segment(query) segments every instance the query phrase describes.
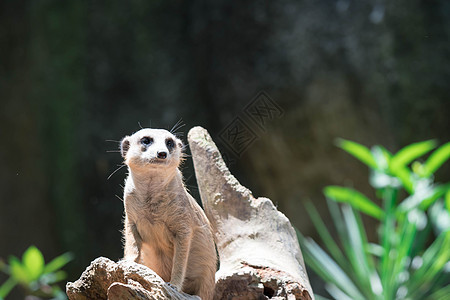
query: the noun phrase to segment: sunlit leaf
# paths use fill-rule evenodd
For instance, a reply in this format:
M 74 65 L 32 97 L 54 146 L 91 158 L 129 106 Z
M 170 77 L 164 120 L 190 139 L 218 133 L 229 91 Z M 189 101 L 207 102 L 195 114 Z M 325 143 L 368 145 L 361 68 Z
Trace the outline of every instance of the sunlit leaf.
M 50 273 L 48 273 L 43 275 L 40 280 L 44 283 L 48 285 L 50 285 L 58 282 L 63 280 L 67 277 L 67 273 L 64 271 L 60 271 L 62 270 Z
M 370 243 L 368 245 L 367 252 L 377 257 L 382 257 L 384 254 L 384 248 L 378 244 Z
M 13 277 L 9 277 L 0 287 L 0 299 L 2 299 L 6 297 L 15 286 L 17 283 L 17 282 Z
M 73 254 L 68 252 L 67 252 L 55 258 L 46 265 L 45 266 L 43 272 L 44 273 L 49 273 L 54 272 L 60 269 L 73 259 Z
M 443 201 L 437 201 L 429 210 L 430 219 L 433 225 L 434 231 L 438 234 L 450 230 L 450 216 L 447 210 L 444 209 L 444 205 Z
M 365 196 L 354 189 L 336 186 L 328 186 L 324 189 L 324 193 L 328 198 L 338 202 L 348 203 L 349 204 L 356 209 L 369 215 L 375 218 L 380 219 L 383 217 L 384 213 L 382 209 Z
M 335 299 L 344 300 L 354 300 L 354 299 L 350 297 L 343 291 L 335 285 L 330 283 L 327 283 L 325 286 L 326 289 L 331 296 L 332 294 Z
M 435 186 L 427 179 L 420 179 L 416 184 L 415 190 L 413 194 L 402 201 L 398 208 L 398 212 L 404 212 L 408 211 L 417 207 L 424 211 L 439 198 L 443 196 L 450 187 L 449 185 L 443 185 Z
M 413 184 L 411 173 L 408 168 L 403 166 L 398 166 L 393 173 L 398 178 L 399 178 L 404 188 L 409 194 L 413 194 L 414 192 L 414 182 Z
M 376 275 L 372 278 L 378 278 L 374 267 L 374 263 L 371 257 L 367 252 L 368 244 L 365 230 L 360 219 L 358 218 L 358 214 L 354 212 L 350 206 L 344 205 L 342 208 L 344 220 L 348 234 L 350 244 L 351 254 L 354 258 L 354 262 L 353 269 L 356 271 L 361 282 L 364 286 L 364 290 L 372 289 L 375 294 L 381 294 L 381 284 L 372 284 L 370 275 Z M 379 278 L 375 283 L 380 283 Z M 378 290 L 373 289 L 378 287 Z
M 436 141 L 434 140 L 425 141 L 416 143 L 407 146 L 403 148 L 394 155 L 391 160 L 390 168 L 392 172 L 396 172 L 397 169 L 406 166 L 414 160 L 430 151 L 436 147 Z
M 440 185 L 436 187 L 433 195 L 429 197 L 424 199 L 421 203 L 419 207 L 423 210 L 426 210 L 431 205 L 438 199 L 445 195 L 450 189 L 450 184 L 446 184 L 444 185 Z
M 27 272 L 27 270 L 22 264 L 18 258 L 12 255 L 9 259 L 10 273 L 12 278 L 19 282 L 25 283 L 29 283 L 31 280 Z
M 439 289 L 430 295 L 427 299 L 428 300 L 447 300 L 449 295 L 450 295 L 450 284 L 448 284 L 444 287 Z
M 401 224 L 400 228 L 400 234 L 401 238 L 399 240 L 398 245 L 396 245 L 395 251 L 396 255 L 391 260 L 392 267 L 388 278 L 392 285 L 394 290 L 398 290 L 399 286 L 402 282 L 400 281 L 401 275 L 406 273 L 407 266 L 414 239 L 418 225 L 417 224 L 423 221 L 422 216 L 426 219 L 423 212 L 417 210 L 410 212 L 407 219 Z
M 346 260 L 338 246 L 327 229 L 319 214 L 314 206 L 311 202 L 306 202 L 306 208 L 310 217 L 324 244 L 325 245 L 335 261 L 342 267 L 344 268 L 348 266 L 348 261 Z
M 351 246 L 349 240 L 348 233 L 346 229 L 340 207 L 337 202 L 336 202 L 328 198 L 326 198 L 330 214 L 332 218 L 333 222 L 338 234 L 339 239 L 342 246 L 347 259 L 348 260 L 352 260 L 355 258 L 351 255 L 352 251 Z M 352 261 L 348 265 L 347 269 L 349 268 L 353 271 L 347 273 L 352 279 L 358 285 L 358 278 L 353 269 L 351 269 L 354 264 Z
M 424 172 L 424 176 L 429 176 L 436 172 L 442 164 L 450 158 L 450 142 L 447 142 L 432 153 L 424 165 L 425 170 Z
M 27 271 L 30 280 L 34 280 L 38 279 L 40 275 L 42 275 L 43 270 L 44 266 L 44 258 L 40 250 L 34 246 L 30 246 L 25 252 L 22 259 L 23 260 L 23 264 Z
M 435 280 L 435 276 L 442 270 L 448 261 L 450 257 L 450 251 L 447 250 L 450 249 L 450 230 L 440 234 L 434 242 L 427 248 L 422 257 L 423 262 L 421 266 L 414 272 L 411 278 L 408 283 L 410 292 L 412 296 L 419 290 L 424 286 L 431 283 Z
M 368 148 L 358 143 L 343 139 L 338 139 L 337 141 L 337 145 L 344 150 L 371 168 L 376 169 L 377 165 L 375 160 L 372 155 L 372 154 Z
M 412 171 L 416 174 L 422 177 L 424 177 L 425 170 L 425 166 L 421 163 L 418 161 L 414 161 L 411 166 Z
M 402 182 L 396 177 L 389 175 L 384 172 L 379 171 L 377 170 L 373 170 L 370 174 L 369 183 L 370 181 L 371 186 L 375 188 L 375 189 L 379 189 L 388 187 L 399 188 L 402 186 Z
M 382 282 L 383 288 L 387 299 L 396 291 L 393 291 L 393 282 L 389 278 L 390 274 L 392 274 L 393 263 L 392 262 L 393 257 L 391 256 L 394 241 L 396 236 L 395 219 L 395 206 L 397 194 L 397 190 L 393 188 L 387 188 L 383 189 L 382 193 L 385 216 L 382 221 L 382 226 L 380 232 L 380 236 L 381 244 L 383 248 L 383 254 L 381 258 L 381 266 L 380 275 Z
M 312 239 L 306 239 L 300 234 L 299 236 L 305 256 L 309 266 L 317 273 L 322 277 L 339 287 L 339 289 L 345 292 L 349 296 L 353 299 L 365 299 L 347 275 L 334 261 L 334 260 L 329 257 L 327 253 L 322 250 Z
M 378 169 L 383 172 L 389 168 L 390 160 L 392 159 L 392 155 L 387 149 L 382 146 L 378 145 L 376 145 L 372 147 L 371 152 L 376 162 Z
M 448 212 L 450 215 L 450 189 L 446 192 L 445 197 L 445 205 Z

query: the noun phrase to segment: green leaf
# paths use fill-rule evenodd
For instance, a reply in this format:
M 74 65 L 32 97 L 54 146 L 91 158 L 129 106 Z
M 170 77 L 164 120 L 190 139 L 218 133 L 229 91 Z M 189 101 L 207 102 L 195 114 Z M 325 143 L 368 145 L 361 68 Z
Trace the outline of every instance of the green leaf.
M 445 197 L 445 205 L 448 212 L 450 215 L 450 189 L 446 192 Z
M 44 268 L 43 273 L 49 273 L 54 272 L 60 269 L 73 259 L 73 254 L 68 252 L 67 252 L 55 258 L 47 264 Z
M 372 147 L 371 151 L 372 155 L 375 160 L 378 167 L 378 170 L 384 173 L 389 168 L 390 160 L 391 160 L 393 155 L 385 148 L 384 147 L 379 145 L 376 145 Z
M 306 239 L 300 233 L 299 235 L 300 241 L 303 247 L 306 261 L 311 268 L 324 279 L 335 285 L 353 299 L 365 299 L 344 271 L 338 266 L 334 260 L 330 258 L 326 252 L 311 239 Z
M 436 141 L 434 140 L 425 141 L 416 143 L 407 146 L 403 148 L 394 155 L 391 160 L 390 167 L 391 171 L 394 172 L 399 168 L 406 166 L 414 160 L 430 151 L 436 147 Z
M 433 282 L 436 278 L 436 275 L 441 272 L 444 267 L 448 262 L 450 257 L 450 251 L 447 250 L 450 249 L 450 229 L 448 231 L 441 233 L 433 243 L 427 248 L 422 257 L 423 262 L 421 266 L 413 273 L 408 283 L 409 287 L 408 288 L 412 296 L 422 288 L 422 289 Z
M 19 282 L 27 284 L 32 281 L 30 278 L 26 268 L 22 264 L 18 258 L 12 255 L 9 259 L 10 273 L 12 278 Z
M 309 215 L 324 244 L 325 245 L 335 261 L 344 269 L 348 266 L 348 262 L 345 258 L 338 246 L 327 229 L 320 216 L 316 209 L 312 203 L 308 201 L 305 205 Z
M 372 154 L 368 148 L 358 143 L 343 139 L 338 139 L 337 141 L 337 145 L 345 151 L 352 155 L 359 160 L 371 168 L 376 169 L 377 165 L 375 160 Z
M 419 207 L 421 209 L 425 211 L 431 205 L 436 202 L 436 200 L 440 198 L 445 195 L 449 190 L 450 192 L 450 184 L 446 184 L 444 185 L 440 185 L 435 188 L 434 193 L 431 197 L 425 198 L 421 203 Z
M 407 266 L 414 239 L 416 233 L 417 223 L 419 223 L 420 216 L 424 214 L 422 211 L 416 210 L 417 211 L 412 211 L 400 226 L 400 233 L 401 239 L 399 239 L 398 244 L 395 248 L 396 255 L 394 257 L 391 261 L 392 266 L 391 271 L 389 275 L 389 280 L 396 291 L 402 282 L 399 282 L 399 279 L 404 272 Z
M 424 211 L 432 204 L 438 199 L 444 195 L 446 191 L 450 188 L 449 184 L 444 185 L 434 186 L 430 183 L 428 179 L 422 179 L 417 181 L 415 190 L 413 194 L 402 201 L 402 202 L 398 207 L 397 213 L 409 211 L 417 207 Z
M 0 299 L 4 299 L 10 292 L 15 286 L 17 283 L 17 282 L 13 277 L 9 277 L 8 280 L 3 283 L 0 287 Z
M 402 187 L 402 183 L 400 179 L 396 177 L 389 175 L 384 172 L 376 170 L 372 170 L 374 171 L 370 172 L 370 177 L 369 182 L 373 188 L 377 189 L 388 188 L 398 188 Z
M 22 259 L 23 260 L 23 264 L 27 271 L 30 280 L 36 280 L 42 275 L 44 267 L 44 258 L 40 250 L 34 246 L 30 246 L 25 252 Z
M 442 201 L 437 201 L 429 210 L 429 216 L 434 229 L 435 233 L 440 234 L 443 232 L 450 230 L 450 216 L 448 212 L 444 209 L 444 202 Z
M 447 142 L 447 143 L 443 145 L 433 152 L 427 160 L 424 166 L 425 167 L 424 176 L 428 177 L 437 171 L 438 168 L 446 161 L 450 158 L 450 142 Z
M 51 285 L 58 282 L 63 280 L 67 277 L 67 273 L 64 271 L 60 270 L 55 272 L 45 274 L 41 277 L 40 282 L 44 283 L 47 285 Z
M 331 296 L 332 294 L 334 298 L 334 299 L 345 300 L 354 300 L 350 297 L 343 291 L 333 284 L 329 283 L 328 282 L 325 286 L 325 288 Z
M 399 166 L 393 171 L 391 172 L 398 178 L 399 178 L 402 183 L 402 184 L 405 189 L 409 194 L 413 194 L 414 192 L 414 182 L 413 184 L 411 173 L 407 167 L 403 166 Z
M 383 204 L 385 215 L 384 219 L 382 221 L 382 226 L 380 232 L 380 239 L 382 244 L 383 250 L 383 254 L 380 261 L 381 265 L 380 276 L 382 281 L 383 289 L 384 294 L 387 299 L 393 298 L 395 291 L 393 291 L 393 283 L 389 280 L 389 276 L 392 272 L 393 265 L 392 261 L 393 257 L 391 255 L 393 246 L 393 241 L 396 236 L 395 219 L 395 205 L 397 197 L 397 189 L 391 188 L 382 189 Z
M 430 300 L 446 300 L 450 294 L 450 284 L 447 284 L 446 286 L 439 289 L 430 295 L 427 299 Z
M 370 243 L 368 245 L 367 252 L 374 256 L 378 257 L 382 257 L 384 254 L 384 248 L 378 244 Z
M 348 203 L 349 204 L 356 209 L 364 213 L 377 219 L 383 218 L 384 214 L 383 210 L 365 196 L 357 191 L 353 189 L 336 186 L 328 186 L 324 189 L 324 193 L 328 198 L 338 202 Z
M 369 248 L 366 233 L 358 214 L 348 205 L 344 205 L 342 208 L 344 220 L 348 234 L 351 252 L 353 267 L 357 274 L 360 282 L 366 292 L 371 290 L 375 295 L 380 295 L 382 291 L 381 282 L 375 270 L 374 262 L 366 250 Z

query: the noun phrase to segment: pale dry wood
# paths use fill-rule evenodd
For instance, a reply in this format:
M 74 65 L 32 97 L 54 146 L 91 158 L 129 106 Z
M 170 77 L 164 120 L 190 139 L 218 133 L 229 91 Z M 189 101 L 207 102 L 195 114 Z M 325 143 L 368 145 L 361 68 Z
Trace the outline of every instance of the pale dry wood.
M 219 151 L 207 131 L 199 126 L 191 129 L 188 135 L 188 139 L 192 155 L 199 189 L 204 209 L 214 228 L 217 246 L 220 258 L 220 268 L 216 274 L 216 288 L 215 299 L 309 299 L 314 298 L 305 268 L 295 231 L 287 217 L 276 209 L 270 199 L 253 197 L 251 191 L 241 185 L 229 171 L 224 162 Z
M 154 300 L 172 299 L 181 300 L 199 300 L 199 297 L 179 292 L 165 282 L 154 272 L 150 269 L 140 264 L 129 261 L 120 261 L 117 263 L 107 258 L 99 257 L 92 262 L 86 269 L 78 280 L 74 282 L 69 282 L 66 287 L 67 296 L 71 300 L 104 299 L 117 300 L 121 299 Z

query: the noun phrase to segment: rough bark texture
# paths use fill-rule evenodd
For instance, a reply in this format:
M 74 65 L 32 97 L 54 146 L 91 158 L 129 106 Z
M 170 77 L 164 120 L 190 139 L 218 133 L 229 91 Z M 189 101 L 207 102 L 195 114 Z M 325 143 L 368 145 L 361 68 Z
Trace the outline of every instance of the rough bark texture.
M 220 260 L 220 268 L 216 274 L 216 299 L 265 299 L 269 298 L 290 299 L 312 299 L 313 295 L 306 272 L 301 252 L 294 229 L 285 215 L 278 211 L 270 200 L 266 198 L 254 198 L 251 191 L 239 184 L 237 180 L 228 170 L 217 148 L 207 131 L 200 127 L 195 127 L 188 133 L 188 139 L 193 159 L 199 189 L 204 208 L 208 217 L 213 224 Z
M 140 264 L 128 261 L 120 261 L 116 263 L 104 257 L 99 257 L 92 262 L 86 269 L 78 280 L 74 282 L 69 282 L 66 287 L 67 294 L 70 300 L 105 299 L 115 300 L 140 299 L 174 299 L 193 300 L 200 298 L 179 292 L 166 283 L 154 272 L 150 269 Z

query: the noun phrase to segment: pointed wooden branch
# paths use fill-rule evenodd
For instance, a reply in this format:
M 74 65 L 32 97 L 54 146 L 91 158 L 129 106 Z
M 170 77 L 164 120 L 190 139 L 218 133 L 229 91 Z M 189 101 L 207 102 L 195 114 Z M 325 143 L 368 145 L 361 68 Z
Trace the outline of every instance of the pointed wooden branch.
M 204 209 L 214 228 L 220 260 L 220 268 L 216 274 L 216 292 L 215 299 L 229 299 L 235 297 L 239 299 L 313 299 L 313 293 L 306 272 L 301 252 L 295 231 L 287 217 L 277 210 L 269 198 L 254 198 L 250 190 L 241 185 L 233 175 L 228 170 L 217 148 L 207 131 L 199 126 L 191 129 L 188 135 L 188 139 L 194 163 L 196 177 Z

